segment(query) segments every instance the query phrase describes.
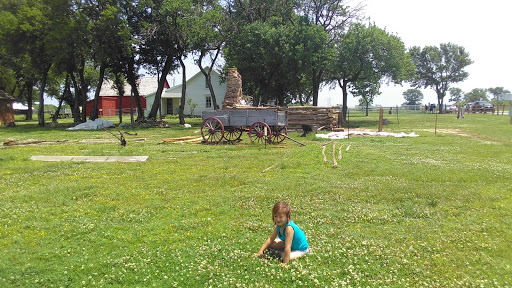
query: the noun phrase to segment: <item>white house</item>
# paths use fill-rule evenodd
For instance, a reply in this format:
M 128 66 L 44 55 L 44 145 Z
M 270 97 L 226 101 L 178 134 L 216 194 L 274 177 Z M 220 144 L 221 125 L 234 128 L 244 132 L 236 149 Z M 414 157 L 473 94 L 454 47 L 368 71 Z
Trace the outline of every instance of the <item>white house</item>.
M 186 85 L 186 102 L 184 112 L 185 115 L 191 115 L 189 100 L 194 107 L 193 111 L 193 115 L 200 116 L 203 111 L 212 111 L 214 110 L 211 96 L 204 76 L 200 70 L 199 72 L 187 80 Z M 168 89 L 162 94 L 161 107 L 162 116 L 170 114 L 178 114 L 182 90 L 182 86 L 181 84 Z M 221 83 L 220 73 L 213 68 L 211 75 L 211 80 L 216 98 L 217 103 L 221 108 L 226 91 L 226 83 Z M 147 109 L 146 110 L 146 116 L 148 115 L 154 102 L 155 96 L 155 92 L 146 96 Z M 207 66 L 205 69 L 209 69 Z

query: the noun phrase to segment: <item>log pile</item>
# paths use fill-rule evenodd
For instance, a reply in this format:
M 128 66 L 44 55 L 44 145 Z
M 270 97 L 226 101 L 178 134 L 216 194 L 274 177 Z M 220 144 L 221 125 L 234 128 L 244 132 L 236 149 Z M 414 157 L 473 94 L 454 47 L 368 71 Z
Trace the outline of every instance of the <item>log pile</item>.
M 267 110 L 276 109 L 280 111 L 287 111 L 288 126 L 286 127 L 290 130 L 301 130 L 303 125 L 307 125 L 316 126 L 317 129 L 321 127 L 331 130 L 337 128 L 337 121 L 336 114 L 334 110 L 339 107 L 329 107 L 307 106 L 275 107 L 277 106 L 267 107 L 258 107 L 248 106 L 236 105 L 231 109 L 258 110 Z
M 288 129 L 295 130 L 302 129 L 302 125 L 308 125 L 317 126 L 317 128 L 324 127 L 330 130 L 337 127 L 337 123 L 336 114 L 334 111 L 334 107 L 301 106 L 293 106 L 287 108 L 288 114 L 287 113 L 288 123 Z

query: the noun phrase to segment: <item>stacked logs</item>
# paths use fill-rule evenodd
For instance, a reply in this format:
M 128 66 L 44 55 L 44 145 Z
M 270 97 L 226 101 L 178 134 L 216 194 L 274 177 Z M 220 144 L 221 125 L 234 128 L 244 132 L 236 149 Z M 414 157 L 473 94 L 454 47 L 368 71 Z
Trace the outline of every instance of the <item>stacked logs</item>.
M 287 111 L 288 129 L 291 130 L 301 130 L 303 125 L 307 125 L 316 126 L 315 130 L 323 126 L 325 129 L 332 130 L 337 127 L 337 121 L 335 109 L 340 107 L 329 107 L 307 106 L 301 106 L 279 107 L 274 106 L 270 107 L 259 107 L 236 105 L 232 108 L 236 109 L 267 110 L 272 109 L 276 109 L 280 111 Z
M 333 109 L 338 107 L 328 107 L 306 106 L 293 106 L 287 108 L 288 129 L 297 130 L 302 129 L 302 125 L 308 125 L 317 126 L 316 128 L 324 127 L 327 129 L 331 130 L 337 126 L 336 114 Z

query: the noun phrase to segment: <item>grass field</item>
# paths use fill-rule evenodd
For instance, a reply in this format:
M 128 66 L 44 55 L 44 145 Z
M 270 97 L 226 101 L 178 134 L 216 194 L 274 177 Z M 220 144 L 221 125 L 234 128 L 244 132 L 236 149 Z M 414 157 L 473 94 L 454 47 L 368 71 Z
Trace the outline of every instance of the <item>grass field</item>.
M 380 137 L 354 137 L 333 142 L 337 145 L 343 144 L 343 157 L 334 168 L 332 164 L 332 144 L 326 145 L 329 162 L 323 160 L 321 145 L 329 141 L 309 135 L 301 139 L 298 132 L 289 135 L 308 145 L 304 147 L 290 141 L 278 146 L 249 145 L 246 135 L 243 142 L 237 145 L 159 144 L 164 138 L 198 135 L 201 119 L 188 119 L 194 127 L 186 129 L 176 124 L 177 119 L 169 119 L 171 128 L 123 129 L 139 135 L 127 136 L 129 144 L 79 142 L 85 139 L 115 139 L 106 131 L 67 131 L 65 121 L 57 128 L 37 128 L 37 122 L 18 121 L 15 128 L 0 128 L 0 140 L 69 140 L 60 143 L 0 148 L 0 287 L 403 287 L 512 287 L 512 127 L 509 117 L 486 114 L 472 114 L 458 120 L 452 115 L 436 115 L 417 113 L 401 113 L 397 120 L 396 115 L 386 115 L 390 124 L 383 129 L 388 132 L 414 132 L 420 136 L 408 138 Z M 292 219 L 306 232 L 312 252 L 282 268 L 276 259 L 252 258 L 272 231 L 271 207 L 278 200 L 287 201 L 292 207 Z M 123 163 L 42 162 L 29 160 L 32 155 L 100 156 L 105 155 L 149 156 L 146 163 Z M 378 125 L 376 116 L 351 113 L 350 126 L 376 131 Z M 147 141 L 129 141 L 143 136 Z

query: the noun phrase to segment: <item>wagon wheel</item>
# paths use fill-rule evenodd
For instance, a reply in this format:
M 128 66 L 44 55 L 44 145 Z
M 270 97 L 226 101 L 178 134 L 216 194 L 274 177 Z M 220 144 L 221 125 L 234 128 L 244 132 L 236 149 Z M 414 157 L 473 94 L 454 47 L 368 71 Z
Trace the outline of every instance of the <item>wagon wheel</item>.
M 210 143 L 210 144 L 214 143 L 216 144 L 220 142 L 224 136 L 224 127 L 221 121 L 215 117 L 211 117 L 204 120 L 201 127 L 201 134 L 205 142 Z
M 224 137 L 228 142 L 232 143 L 240 139 L 242 135 L 242 131 L 239 127 L 228 126 L 225 130 Z
M 266 123 L 262 122 L 254 122 L 256 123 L 252 124 L 249 130 L 249 137 L 252 143 L 256 142 L 257 143 L 270 143 L 270 138 L 272 134 L 272 132 L 270 128 Z
M 276 144 L 279 143 L 280 143 L 286 139 L 285 135 L 287 135 L 287 130 L 286 126 L 276 126 L 272 131 L 271 138 L 271 142 Z

